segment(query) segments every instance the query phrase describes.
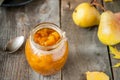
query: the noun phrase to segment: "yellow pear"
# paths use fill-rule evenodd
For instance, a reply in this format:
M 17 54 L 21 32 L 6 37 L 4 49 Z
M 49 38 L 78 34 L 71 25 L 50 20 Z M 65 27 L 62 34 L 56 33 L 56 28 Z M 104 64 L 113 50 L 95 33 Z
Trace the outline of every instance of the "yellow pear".
M 75 24 L 81 27 L 91 27 L 95 25 L 98 25 L 100 20 L 100 15 L 96 8 L 92 5 L 89 3 L 82 3 L 78 5 L 75 9 L 72 15 L 73 20 Z
M 98 37 L 100 41 L 104 44 L 109 45 L 114 45 L 120 42 L 120 23 L 118 19 L 113 12 L 109 11 L 106 11 L 102 13 L 101 16 L 100 22 L 98 30 Z

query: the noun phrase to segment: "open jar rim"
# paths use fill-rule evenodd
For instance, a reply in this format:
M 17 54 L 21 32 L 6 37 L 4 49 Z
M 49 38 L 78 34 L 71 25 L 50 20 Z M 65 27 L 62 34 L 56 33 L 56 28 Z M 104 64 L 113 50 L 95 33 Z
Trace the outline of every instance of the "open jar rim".
M 59 26 L 53 23 L 48 22 L 45 22 L 41 23 L 36 26 L 35 27 L 31 32 L 30 35 L 30 42 L 39 49 L 41 49 L 45 51 L 49 51 L 54 49 L 58 47 L 62 42 L 66 40 L 65 32 L 60 29 Z M 54 30 L 59 33 L 60 37 L 59 41 L 57 41 L 57 43 L 51 46 L 43 46 L 38 44 L 34 42 L 33 37 L 36 32 L 41 29 L 43 29 L 44 28 L 49 28 Z

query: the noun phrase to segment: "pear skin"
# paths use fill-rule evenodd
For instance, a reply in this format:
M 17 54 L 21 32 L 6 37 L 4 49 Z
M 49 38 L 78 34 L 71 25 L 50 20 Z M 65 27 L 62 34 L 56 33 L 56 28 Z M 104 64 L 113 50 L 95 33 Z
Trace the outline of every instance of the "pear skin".
M 113 13 L 110 11 L 106 11 L 102 13 L 101 16 L 100 22 L 98 30 L 98 37 L 101 42 L 106 45 L 114 45 L 120 43 L 120 25 L 119 21 L 114 14 L 115 13 Z
M 100 15 L 96 8 L 89 3 L 82 3 L 78 5 L 75 9 L 72 15 L 73 20 L 76 25 L 82 27 L 91 27 L 95 25 L 98 25 L 100 20 Z

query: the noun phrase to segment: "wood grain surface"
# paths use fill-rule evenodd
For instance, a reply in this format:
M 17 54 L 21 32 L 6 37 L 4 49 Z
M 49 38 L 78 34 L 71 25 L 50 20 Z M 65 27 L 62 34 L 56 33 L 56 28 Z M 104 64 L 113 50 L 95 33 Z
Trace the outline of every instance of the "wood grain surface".
M 29 35 L 30 30 L 34 28 L 38 23 L 43 22 L 52 22 L 58 25 L 59 25 L 60 20 L 59 15 L 59 0 L 32 0 L 34 1 L 29 4 L 24 6 L 18 7 L 7 7 L 9 8 L 0 7 L 0 80 L 61 80 L 61 72 L 60 72 L 55 75 L 47 77 L 42 76 L 32 70 L 28 64 L 26 60 L 24 52 L 24 49 L 25 43 L 20 50 L 12 54 L 9 54 L 5 52 L 2 50 L 8 40 L 17 36 L 24 35 L 26 39 Z
M 69 55 L 68 60 L 65 66 L 62 71 L 62 76 L 63 80 L 86 80 L 85 72 L 86 73 L 88 71 L 102 71 L 109 75 L 112 78 L 109 59 L 107 49 L 107 47 L 99 42 L 97 35 L 97 27 L 99 26 L 96 26 L 92 28 L 88 28 L 84 29 L 77 26 L 73 23 L 72 17 L 72 13 L 75 7 L 79 4 L 83 2 L 91 2 L 91 0 L 62 0 L 61 6 L 62 4 L 61 13 L 61 21 L 62 29 L 65 30 L 68 38 L 69 44 Z
M 100 71 L 105 72 L 109 77 L 110 75 L 110 80 L 120 80 L 120 69 L 118 68 L 113 68 L 112 65 L 119 61 L 112 58 L 108 49 L 107 46 L 103 45 L 98 39 L 97 34 L 98 26 L 95 26 L 91 28 L 81 28 L 75 25 L 72 19 L 72 14 L 75 7 L 79 4 L 83 2 L 91 2 L 91 0 L 33 0 L 32 2 L 24 6 L 16 7 L 0 7 L 0 80 L 86 80 L 86 72 L 89 71 Z M 8 40 L 13 38 L 17 36 L 24 35 L 26 40 L 28 38 L 30 31 L 38 24 L 42 22 L 52 22 L 58 25 L 62 30 L 66 32 L 66 35 L 68 39 L 69 45 L 69 55 L 67 61 L 65 65 L 62 69 L 61 71 L 54 75 L 48 76 L 43 76 L 37 73 L 33 70 L 31 69 L 26 60 L 25 54 L 24 52 L 25 42 L 24 44 L 18 51 L 12 54 L 8 54 L 8 53 L 3 51 L 3 49 Z M 105 8 L 114 11 L 112 12 L 116 12 L 120 11 L 120 2 L 119 0 L 115 0 L 112 2 L 106 3 L 102 1 L 104 0 L 99 0 L 99 4 L 100 2 Z

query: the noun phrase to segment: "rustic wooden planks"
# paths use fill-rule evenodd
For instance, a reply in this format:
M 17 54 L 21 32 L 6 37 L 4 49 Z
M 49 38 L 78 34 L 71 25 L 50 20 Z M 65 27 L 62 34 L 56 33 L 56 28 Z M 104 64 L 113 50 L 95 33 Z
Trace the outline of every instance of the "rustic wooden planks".
M 85 73 L 87 71 L 102 71 L 108 74 L 112 80 L 112 73 L 110 72 L 113 72 L 114 80 L 119 80 L 120 78 L 119 73 L 120 75 L 120 69 L 118 68 L 112 68 L 110 64 L 108 51 L 106 46 L 100 43 L 97 37 L 97 26 L 90 28 L 85 29 L 77 27 L 73 22 L 72 19 L 72 14 L 73 10 L 79 3 L 86 2 L 91 2 L 91 0 L 34 0 L 33 2 L 25 6 L 19 7 L 13 8 L 15 7 L 9 8 L 0 8 L 0 80 L 86 80 Z M 10 38 L 13 38 L 20 35 L 24 35 L 27 38 L 29 34 L 29 31 L 34 28 L 35 25 L 39 23 L 44 21 L 56 23 L 58 25 L 65 31 L 68 38 L 69 44 L 69 54 L 67 62 L 61 71 L 55 75 L 45 77 L 33 71 L 29 66 L 26 60 L 24 53 L 24 49 L 25 43 L 20 50 L 13 54 L 6 54 L 8 53 L 2 51 L 2 49 L 6 43 Z M 114 0 L 114 2 L 106 3 L 104 3 L 104 6 L 108 9 L 113 10 L 111 11 L 116 12 L 120 10 L 120 1 L 118 0 Z M 113 66 L 117 61 L 112 58 L 111 57 L 112 63 Z M 99 1 L 102 2 L 102 0 Z M 60 7 L 61 9 L 58 8 Z
M 23 45 L 21 49 L 13 54 L 8 54 L 2 51 L 2 49 L 6 43 L 10 38 L 13 38 L 20 35 L 24 35 L 27 38 L 31 29 L 35 27 L 34 26 L 41 22 L 45 22 L 44 21 L 48 22 L 52 22 L 57 24 L 58 25 L 60 24 L 59 11 L 59 0 L 34 0 L 33 2 L 25 6 L 19 7 L 4 8 L 0 7 L 0 80 L 61 80 L 61 72 L 60 72 L 55 75 L 47 77 L 42 76 L 32 70 L 29 66 L 26 60 L 24 53 L 24 48 L 25 44 Z
M 109 58 L 106 46 L 100 43 L 97 37 L 97 26 L 93 27 L 94 28 L 89 28 L 85 29 L 77 27 L 73 22 L 72 19 L 72 14 L 73 10 L 79 3 L 86 2 L 86 1 L 90 2 L 92 0 L 62 0 L 61 3 L 62 7 L 61 8 L 61 25 L 63 30 L 66 31 L 67 37 L 68 37 L 69 45 L 69 56 L 67 62 L 62 71 L 62 80 L 86 80 L 85 73 L 85 72 L 90 71 L 102 71 L 106 73 L 110 76 L 111 80 L 113 80 L 112 77 L 110 66 Z
M 104 1 L 104 5 L 107 10 L 110 10 L 114 12 L 120 12 L 120 0 L 113 0 L 113 2 L 111 2 L 105 3 Z M 113 68 L 112 67 L 113 71 L 114 80 L 120 80 L 120 68 Z M 112 66 L 119 62 L 120 62 L 120 60 L 117 60 L 113 59 L 113 55 L 111 55 Z M 117 47 L 120 47 L 120 44 L 118 44 Z

